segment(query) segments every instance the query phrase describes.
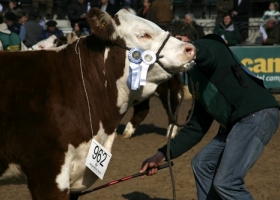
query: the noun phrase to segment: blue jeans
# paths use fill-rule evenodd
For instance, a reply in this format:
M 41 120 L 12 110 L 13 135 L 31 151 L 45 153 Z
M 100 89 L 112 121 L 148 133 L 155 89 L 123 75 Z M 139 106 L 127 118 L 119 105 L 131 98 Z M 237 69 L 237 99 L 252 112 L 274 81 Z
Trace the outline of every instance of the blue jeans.
M 261 154 L 265 146 L 269 141 L 277 129 L 279 121 L 278 108 L 269 108 L 254 113 L 242 119 L 234 125 L 229 134 L 224 134 L 221 128 L 219 132 L 192 160 L 192 166 L 196 182 L 198 199 L 201 200 L 218 200 L 222 199 L 227 200 L 252 200 L 253 198 L 249 192 L 244 188 L 244 178 L 248 171 L 254 164 Z

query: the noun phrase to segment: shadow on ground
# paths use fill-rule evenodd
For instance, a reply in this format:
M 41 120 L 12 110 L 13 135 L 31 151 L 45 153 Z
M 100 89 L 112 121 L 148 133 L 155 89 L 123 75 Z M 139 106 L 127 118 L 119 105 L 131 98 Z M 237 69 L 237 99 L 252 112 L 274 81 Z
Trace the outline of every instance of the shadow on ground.
M 172 199 L 160 198 L 152 198 L 148 195 L 144 193 L 140 192 L 134 192 L 130 193 L 121 195 L 126 199 L 129 200 L 170 200 Z
M 143 125 L 139 125 L 135 132 L 132 136 L 132 137 L 139 136 L 146 134 L 153 133 L 157 133 L 159 135 L 165 136 L 167 131 L 167 129 L 165 128 L 158 127 L 153 124 L 141 124 Z M 118 135 L 122 135 L 126 125 L 122 124 L 120 124 L 116 132 L 117 132 Z

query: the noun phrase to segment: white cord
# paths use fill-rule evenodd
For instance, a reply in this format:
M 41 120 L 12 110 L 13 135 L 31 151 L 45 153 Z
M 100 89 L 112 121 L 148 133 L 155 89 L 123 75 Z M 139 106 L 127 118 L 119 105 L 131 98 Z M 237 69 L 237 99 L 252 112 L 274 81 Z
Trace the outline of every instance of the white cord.
M 94 135 L 93 134 L 93 129 L 92 124 L 91 113 L 89 100 L 86 88 L 83 74 L 82 65 L 80 54 L 80 50 L 79 46 L 77 49 L 77 46 L 79 42 L 80 38 L 79 38 L 76 43 L 75 50 L 76 54 L 78 54 L 79 58 L 80 65 L 81 75 L 84 89 L 87 101 L 88 108 L 89 114 L 90 124 L 92 136 L 92 139 Z M 77 50 L 78 48 L 78 52 Z

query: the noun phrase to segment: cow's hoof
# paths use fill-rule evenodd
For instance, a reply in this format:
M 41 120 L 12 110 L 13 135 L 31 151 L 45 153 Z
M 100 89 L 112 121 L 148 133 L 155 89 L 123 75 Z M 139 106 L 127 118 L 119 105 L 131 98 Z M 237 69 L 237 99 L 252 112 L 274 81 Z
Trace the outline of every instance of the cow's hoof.
M 178 128 L 175 124 L 174 126 L 171 134 L 171 138 L 174 138 L 178 133 Z M 173 125 L 170 124 L 167 129 L 167 133 L 166 136 L 168 138 L 170 133 L 171 127 Z
M 135 127 L 134 129 L 132 124 L 131 123 L 131 122 L 127 122 L 129 123 L 127 124 L 125 129 L 123 133 L 123 138 L 130 138 L 135 131 Z
M 127 139 L 131 137 L 131 134 L 126 132 L 123 133 L 123 138 L 126 138 Z

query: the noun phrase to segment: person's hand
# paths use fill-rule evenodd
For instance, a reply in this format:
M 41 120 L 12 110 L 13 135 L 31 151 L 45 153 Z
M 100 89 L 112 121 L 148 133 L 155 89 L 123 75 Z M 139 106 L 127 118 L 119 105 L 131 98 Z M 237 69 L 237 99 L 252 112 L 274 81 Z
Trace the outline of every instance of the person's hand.
M 267 40 L 268 39 L 263 39 L 263 44 L 265 44 Z
M 233 15 L 237 15 L 239 13 L 235 11 L 232 12 Z
M 79 17 L 81 18 L 85 18 L 86 16 L 86 14 L 83 14 Z
M 145 172 L 147 169 L 148 171 L 147 175 L 149 176 L 153 175 L 157 173 L 158 169 L 157 169 L 161 163 L 165 160 L 165 157 L 162 152 L 158 151 L 155 155 L 145 160 L 142 164 L 140 172 L 141 173 Z M 143 179 L 143 176 L 142 177 Z
M 228 41 L 226 40 L 223 41 L 227 44 L 228 44 Z

